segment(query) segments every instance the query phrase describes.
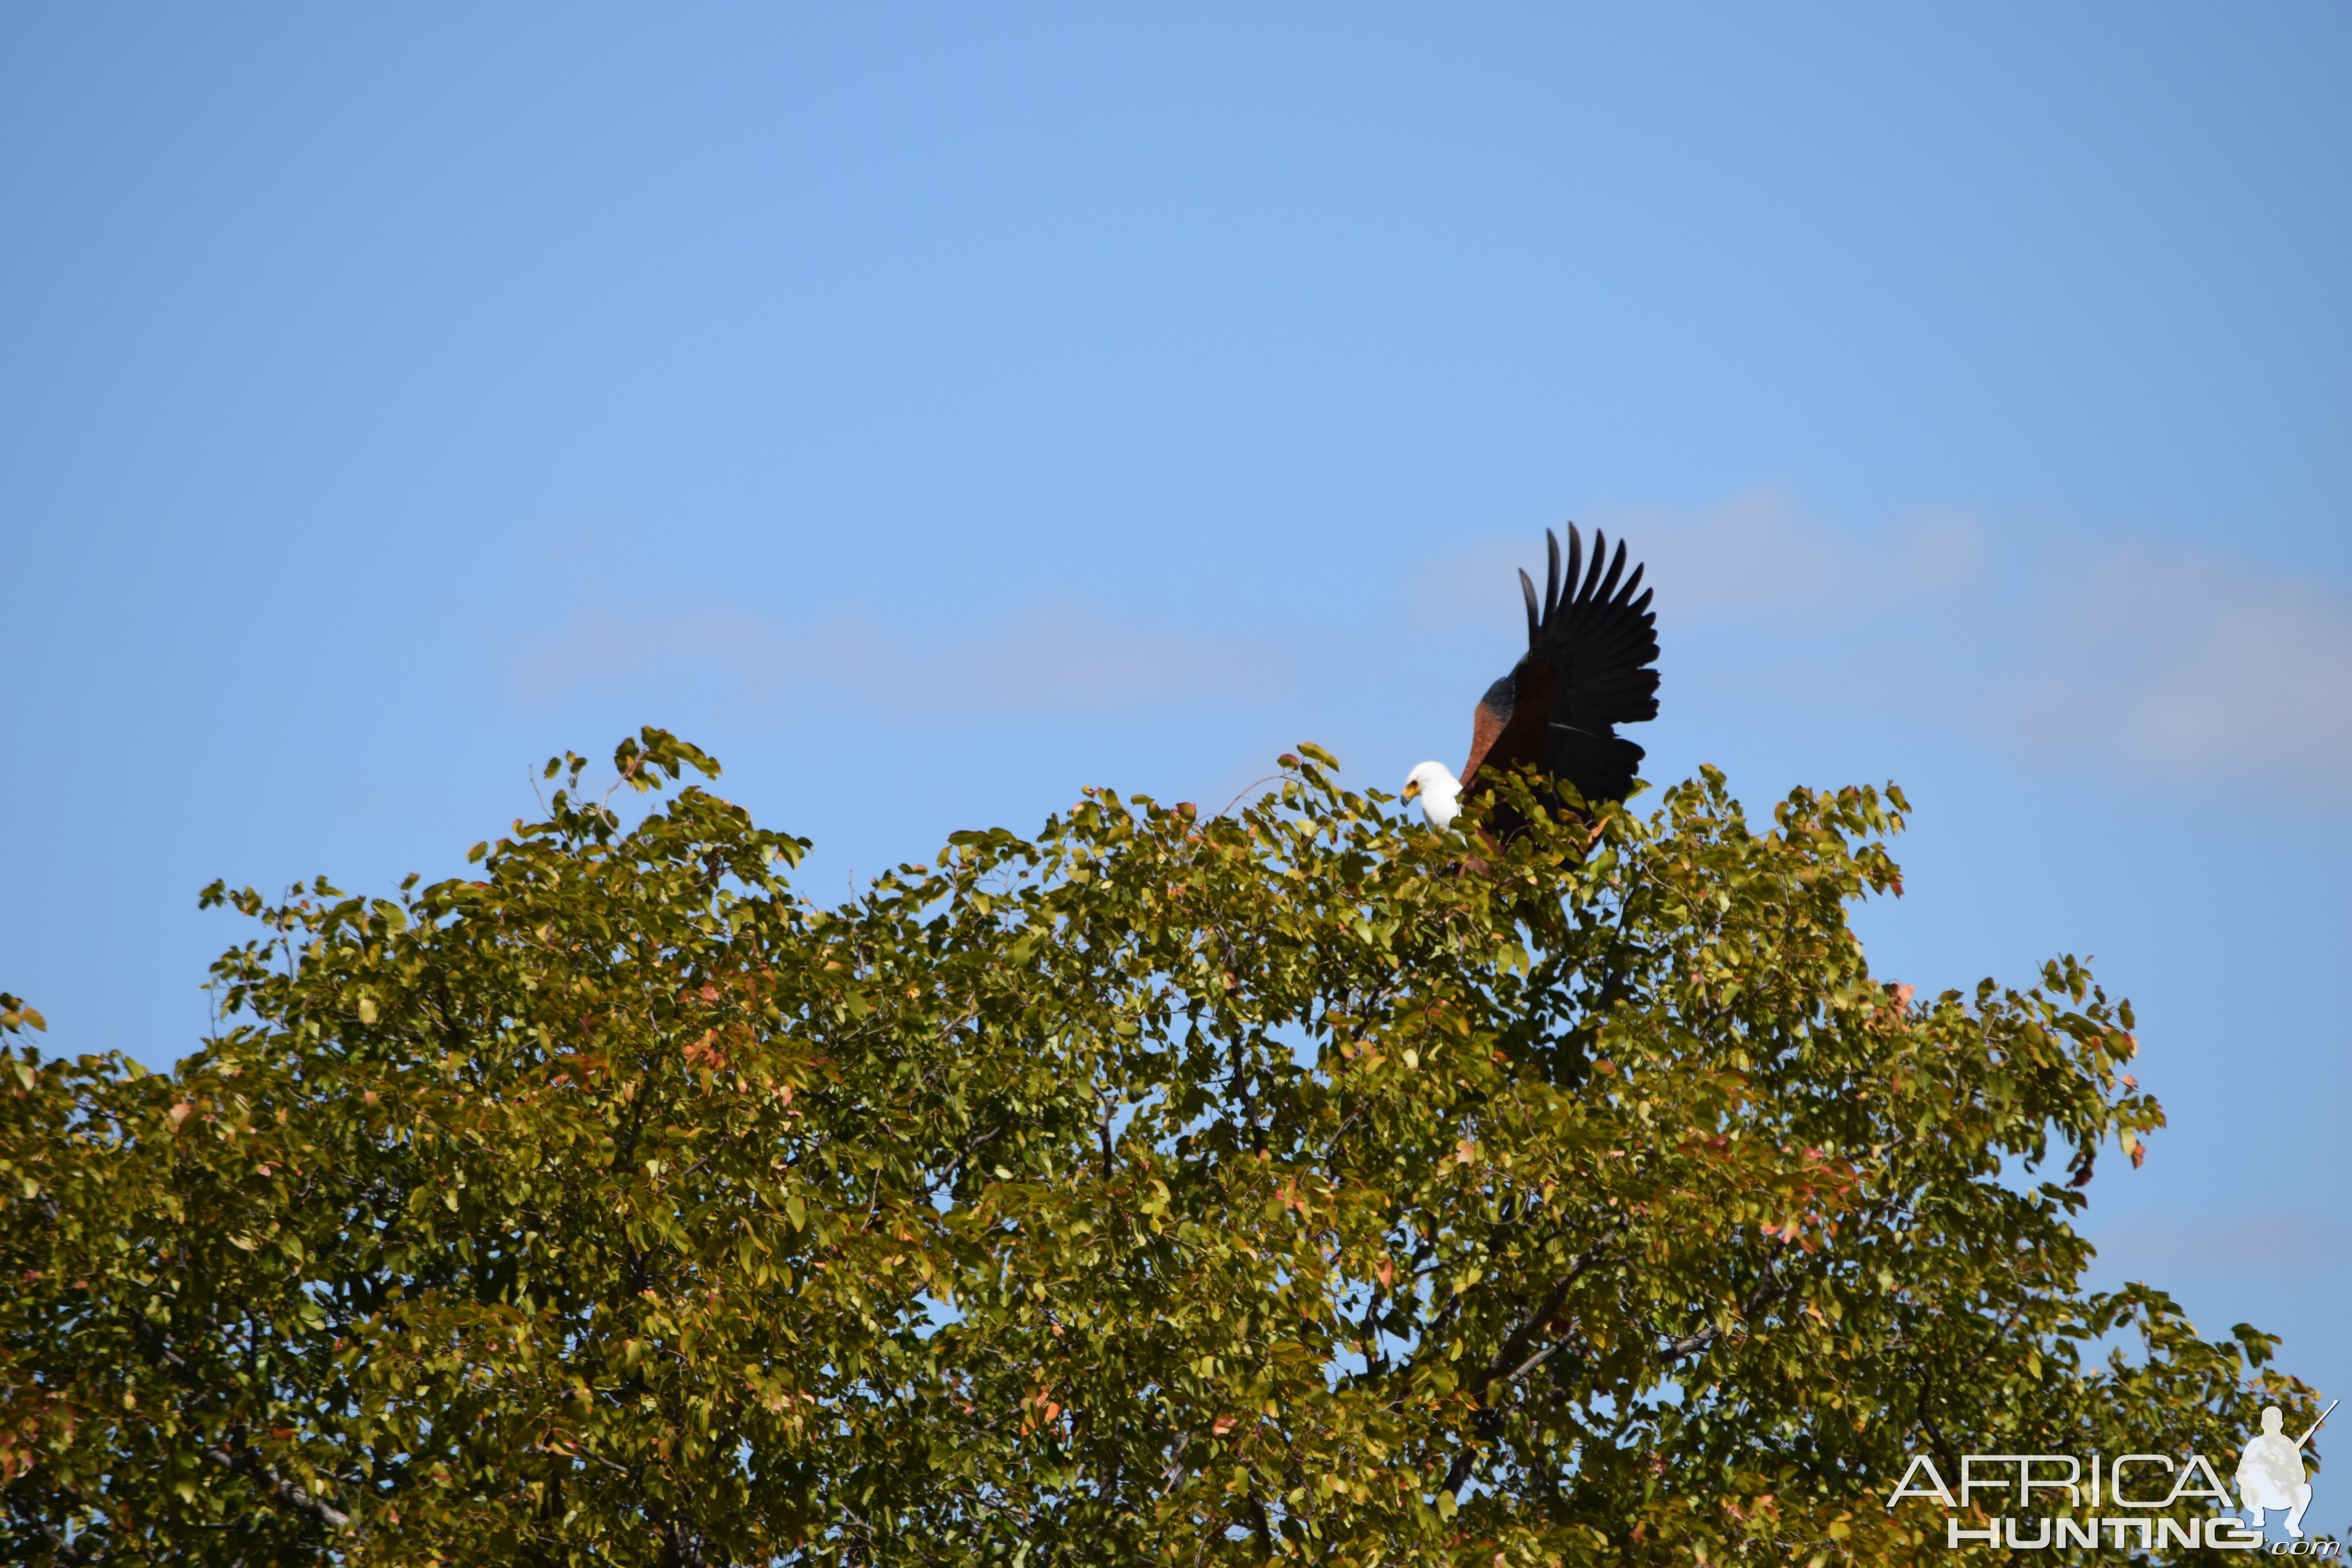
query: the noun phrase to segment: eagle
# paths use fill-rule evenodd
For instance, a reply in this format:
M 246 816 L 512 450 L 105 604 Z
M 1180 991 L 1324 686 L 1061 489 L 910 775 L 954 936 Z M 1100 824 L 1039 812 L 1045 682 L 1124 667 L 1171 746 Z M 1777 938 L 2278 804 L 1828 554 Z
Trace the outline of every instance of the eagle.
M 1529 647 L 1509 674 L 1493 683 L 1475 708 L 1472 749 L 1460 778 L 1436 760 L 1413 767 L 1402 794 L 1406 802 L 1418 798 L 1426 822 L 1442 831 L 1449 826 L 1486 769 L 1499 774 L 1530 764 L 1548 779 L 1566 781 L 1589 803 L 1623 800 L 1631 792 L 1644 749 L 1615 733 L 1614 724 L 1651 721 L 1657 715 L 1656 642 L 1651 590 L 1639 590 L 1643 570 L 1639 563 L 1625 576 L 1626 545 L 1621 538 L 1612 556 L 1605 535 L 1596 529 L 1589 568 L 1577 528 L 1570 523 L 1565 575 L 1559 538 L 1548 529 L 1549 570 L 1542 597 L 1524 569 L 1518 573 L 1525 601 Z

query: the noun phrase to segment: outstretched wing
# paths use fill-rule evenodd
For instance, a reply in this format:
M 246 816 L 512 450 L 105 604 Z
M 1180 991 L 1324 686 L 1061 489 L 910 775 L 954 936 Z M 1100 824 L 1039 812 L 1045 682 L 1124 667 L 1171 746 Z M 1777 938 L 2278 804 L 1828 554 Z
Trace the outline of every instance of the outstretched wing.
M 1529 650 L 1478 706 L 1471 760 L 1464 774 L 1465 790 L 1484 766 L 1508 769 L 1528 763 L 1570 783 L 1590 801 L 1622 799 L 1630 793 L 1643 750 L 1615 733 L 1614 724 L 1649 721 L 1657 714 L 1657 646 L 1650 591 L 1641 589 L 1642 566 L 1625 576 L 1626 551 L 1622 540 L 1612 555 L 1604 535 L 1597 531 L 1588 568 L 1578 530 L 1570 524 L 1565 575 L 1558 539 L 1548 531 L 1548 580 L 1541 598 L 1525 572 L 1519 574 L 1528 617 Z

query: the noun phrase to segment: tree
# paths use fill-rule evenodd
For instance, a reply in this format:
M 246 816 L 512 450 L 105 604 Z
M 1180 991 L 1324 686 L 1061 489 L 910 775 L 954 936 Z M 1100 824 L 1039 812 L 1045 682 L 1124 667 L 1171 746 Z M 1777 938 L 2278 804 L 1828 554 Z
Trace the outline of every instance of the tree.
M 1846 907 L 1901 885 L 1882 842 L 1907 810 L 1898 791 L 1798 792 L 1751 825 L 1717 772 L 1666 791 L 1657 815 L 1543 813 L 1523 778 L 1498 803 L 1531 823 L 1503 849 L 1420 829 L 1304 745 L 1275 791 L 1224 817 L 1097 791 L 1032 839 L 971 832 L 835 910 L 798 899 L 786 879 L 806 846 L 695 785 L 627 827 L 569 756 L 546 816 L 471 853 L 479 875 L 371 900 L 315 881 L 280 901 L 211 888 L 261 930 L 215 965 L 224 1026 L 169 1075 L 111 1056 L 44 1061 L 28 1042 L 39 1016 L 8 998 L 14 1081 L 0 1098 L 0 1462 L 10 1560 L 41 1563 L 1686 1563 L 1896 1562 L 1945 1551 L 1882 1503 L 1911 1453 L 2176 1451 L 2204 1430 L 2246 1431 L 2265 1399 L 2308 1421 L 2309 1390 L 2261 1368 L 2273 1342 L 2250 1326 L 2205 1342 L 2155 1289 L 2086 1294 L 2074 1217 L 2103 1146 L 2139 1158 L 2161 1110 L 2126 1075 L 2132 1015 L 2063 958 L 2032 985 L 1921 997 L 1868 973 Z M 620 782 L 650 792 L 716 763 L 651 729 L 615 753 Z

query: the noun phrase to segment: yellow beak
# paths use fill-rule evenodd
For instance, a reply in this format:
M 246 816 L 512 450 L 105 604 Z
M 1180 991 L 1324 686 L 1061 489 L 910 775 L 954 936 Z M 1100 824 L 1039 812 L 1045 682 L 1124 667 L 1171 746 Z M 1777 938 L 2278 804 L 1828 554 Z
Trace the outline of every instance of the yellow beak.
M 1411 802 L 1421 793 L 1421 785 L 1417 780 L 1410 780 L 1404 784 L 1401 797 L 1402 802 Z

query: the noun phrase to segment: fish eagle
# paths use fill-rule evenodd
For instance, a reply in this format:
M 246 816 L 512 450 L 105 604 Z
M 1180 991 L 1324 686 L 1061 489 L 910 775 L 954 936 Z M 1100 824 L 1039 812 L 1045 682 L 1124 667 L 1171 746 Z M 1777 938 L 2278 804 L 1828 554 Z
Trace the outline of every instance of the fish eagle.
M 1526 605 L 1528 647 L 1511 672 L 1494 683 L 1475 706 L 1470 755 L 1459 779 L 1439 761 L 1423 762 L 1412 770 L 1402 791 L 1405 801 L 1418 798 L 1426 822 L 1442 830 L 1449 826 L 1486 769 L 1501 773 L 1524 765 L 1572 785 L 1587 802 L 1622 800 L 1631 791 L 1644 749 L 1615 733 L 1614 725 L 1655 718 L 1658 676 L 1652 665 L 1658 654 L 1650 590 L 1640 591 L 1642 565 L 1625 576 L 1626 549 L 1621 539 L 1612 556 L 1604 535 L 1596 530 L 1589 569 L 1577 527 L 1570 523 L 1565 576 L 1558 537 L 1548 530 L 1549 571 L 1542 598 L 1524 569 L 1518 573 Z

